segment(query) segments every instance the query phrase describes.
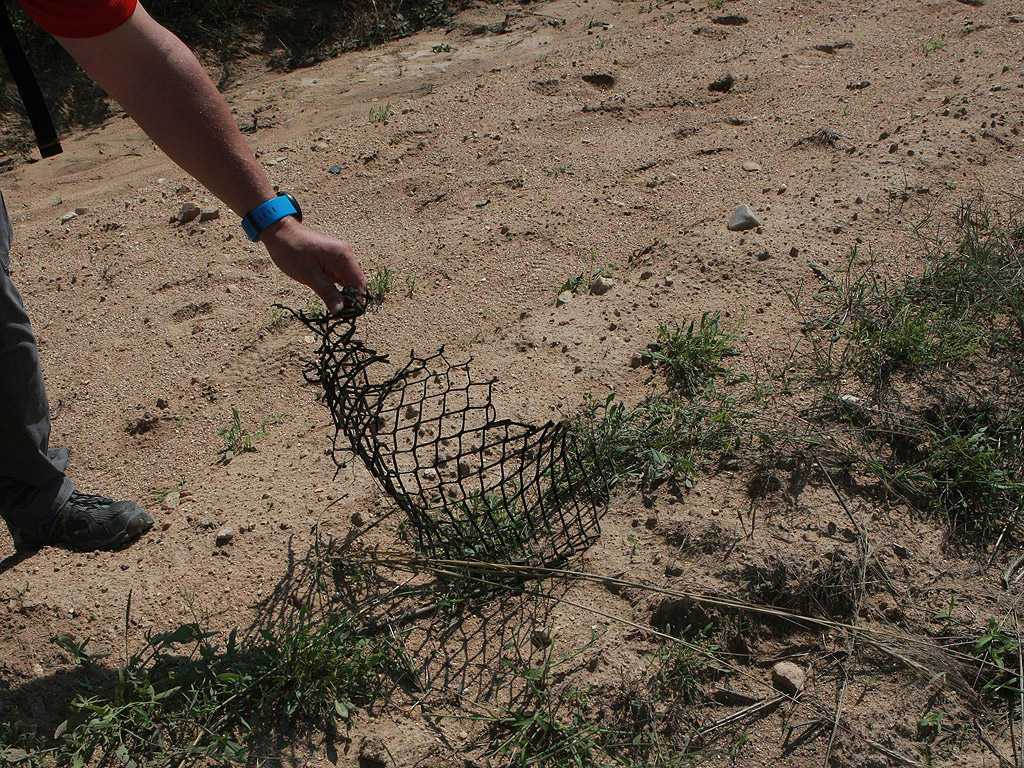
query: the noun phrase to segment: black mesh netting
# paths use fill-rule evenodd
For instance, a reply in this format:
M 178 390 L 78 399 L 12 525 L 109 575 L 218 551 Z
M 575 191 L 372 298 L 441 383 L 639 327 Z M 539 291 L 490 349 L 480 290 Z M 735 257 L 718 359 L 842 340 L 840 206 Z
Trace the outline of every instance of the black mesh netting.
M 585 550 L 599 536 L 599 517 L 608 503 L 608 483 L 588 451 L 583 448 L 565 421 L 536 426 L 498 418 L 492 399 L 494 380 L 474 381 L 468 362 L 451 363 L 442 350 L 425 358 L 412 354 L 407 365 L 395 372 L 386 356 L 366 347 L 355 335 L 355 319 L 298 315 L 320 340 L 316 358 L 306 366 L 306 380 L 320 386 L 335 426 L 335 462 L 342 464 L 342 451 L 353 450 L 407 516 L 421 553 L 432 558 L 546 566 L 562 564 Z

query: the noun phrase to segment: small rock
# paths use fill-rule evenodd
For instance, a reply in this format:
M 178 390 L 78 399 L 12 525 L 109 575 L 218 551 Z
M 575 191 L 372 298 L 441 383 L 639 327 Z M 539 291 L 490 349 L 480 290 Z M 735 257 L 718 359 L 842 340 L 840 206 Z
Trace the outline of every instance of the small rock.
M 772 672 L 772 682 L 775 689 L 790 695 L 796 695 L 803 690 L 806 682 L 806 672 L 794 663 L 786 661 L 781 661 L 774 665 Z
M 738 206 L 730 217 L 727 227 L 729 231 L 744 231 L 757 228 L 762 225 L 761 221 L 757 218 L 750 206 L 746 204 L 742 204 Z
M 167 409 L 169 406 L 169 402 L 164 398 L 157 398 L 156 403 L 157 407 L 163 410 Z
M 199 217 L 202 211 L 199 205 L 193 202 L 188 202 L 183 204 L 179 212 L 176 217 L 176 220 L 181 224 L 186 224 L 194 220 Z
M 654 276 L 654 272 L 650 270 L 646 270 L 641 273 L 640 278 L 642 280 L 648 280 Z
M 749 172 L 755 172 L 761 170 L 761 166 L 755 162 L 747 161 L 742 164 L 742 170 Z
M 65 214 L 60 218 L 60 224 L 65 224 L 78 217 L 78 214 L 72 211 Z
M 45 676 L 45 671 L 41 664 L 40 665 L 38 662 L 33 665 L 33 673 L 36 677 L 40 677 L 40 678 Z
M 328 170 L 329 173 L 336 175 L 340 174 L 342 170 L 340 166 L 336 165 L 332 165 Z
M 357 527 L 361 527 L 365 525 L 366 521 L 365 516 L 361 511 L 354 511 L 350 519 L 353 526 Z
M 179 492 L 175 491 L 167 494 L 162 501 L 162 506 L 164 509 L 169 511 L 175 509 L 180 506 L 181 499 Z
M 893 543 L 893 550 L 896 555 L 902 559 L 908 558 L 909 554 L 909 550 L 904 546 L 898 543 Z
M 311 151 L 326 151 L 329 149 L 328 145 L 322 142 L 317 142 L 311 145 Z
M 592 295 L 598 295 L 598 296 L 606 294 L 614 287 L 615 281 L 602 276 L 603 277 L 597 277 L 590 285 L 589 290 Z
M 673 559 L 668 562 L 665 568 L 665 575 L 671 577 L 678 577 L 683 575 L 684 571 L 683 565 L 679 560 Z
M 567 304 L 571 302 L 573 297 L 573 293 L 567 289 L 559 294 L 556 300 L 556 306 L 562 306 Z
M 708 89 L 709 91 L 723 93 L 730 91 L 735 83 L 735 78 L 730 74 L 729 74 L 709 84 Z
M 150 431 L 156 427 L 159 423 L 159 418 L 146 412 L 141 416 L 131 421 L 126 425 L 125 430 L 131 435 L 139 435 Z
M 223 546 L 231 543 L 236 534 L 232 527 L 224 527 L 217 532 L 216 537 L 216 542 L 217 546 Z
M 199 221 L 204 222 L 220 218 L 220 211 L 219 207 L 209 207 L 202 209 L 199 215 Z
M 84 215 L 89 212 L 88 211 L 89 209 L 85 207 L 76 207 L 74 211 L 77 215 Z
M 467 461 L 460 461 L 458 465 L 458 474 L 460 478 L 470 477 L 473 473 L 473 469 L 471 464 Z
M 552 641 L 552 631 L 548 628 L 535 628 L 532 633 L 531 640 L 538 647 L 547 647 L 551 645 Z
M 388 766 L 389 752 L 383 740 L 377 737 L 368 736 L 363 738 L 360 746 L 359 755 L 360 760 L 370 764 L 367 768 L 378 766 Z

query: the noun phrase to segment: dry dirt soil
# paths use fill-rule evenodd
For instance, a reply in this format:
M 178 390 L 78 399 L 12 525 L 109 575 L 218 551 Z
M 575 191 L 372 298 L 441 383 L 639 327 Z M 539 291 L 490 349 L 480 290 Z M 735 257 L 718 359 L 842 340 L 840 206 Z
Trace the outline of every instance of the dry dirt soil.
M 587 393 L 634 403 L 661 384 L 649 368 L 630 365 L 663 323 L 718 312 L 751 363 L 780 371 L 798 348 L 798 319 L 789 295 L 809 295 L 820 282 L 809 265 L 841 266 L 851 251 L 911 266 L 920 253 L 922 231 L 940 231 L 965 199 L 1001 204 L 1024 193 L 1024 7 L 1001 0 L 726 1 L 724 5 L 556 0 L 471 8 L 443 27 L 287 74 L 243 71 L 225 94 L 272 180 L 301 201 L 308 222 L 353 244 L 367 272 L 389 268 L 397 283 L 378 310 L 359 322 L 366 343 L 402 362 L 412 349 L 468 357 L 481 377 L 498 375 L 498 415 L 536 423 L 574 415 Z M 259 627 L 315 543 L 311 526 L 339 538 L 379 520 L 366 537 L 373 545 L 404 548 L 392 505 L 357 459 L 335 471 L 330 417 L 301 373 L 315 346 L 308 329 L 275 313 L 274 303 L 305 309 L 314 296 L 279 273 L 261 247 L 246 241 L 232 212 L 182 225 L 171 221 L 186 202 L 213 209 L 218 202 L 164 158 L 130 120 L 118 116 L 88 133 L 67 137 L 58 159 L 13 165 L 0 180 L 17 231 L 12 270 L 35 324 L 53 411 L 53 443 L 72 450 L 71 474 L 81 489 L 140 500 L 157 521 L 153 531 L 124 552 L 86 554 L 47 549 L 22 559 L 0 538 L 0 716 L 17 706 L 28 724 L 50 729 L 65 716 L 61 684 L 69 665 L 56 636 L 88 637 L 118 664 L 146 635 L 192 619 L 186 595 L 215 630 Z M 702 475 L 686 494 L 617 492 L 602 522 L 602 536 L 574 566 L 655 586 L 732 595 L 750 587 L 752 574 L 782 573 L 781 589 L 858 557 L 856 540 L 867 541 L 888 583 L 870 583 L 858 620 L 876 627 L 925 633 L 954 596 L 959 615 L 977 629 L 991 616 L 1011 625 L 1021 587 L 1003 588 L 999 577 L 1014 552 L 957 551 L 938 526 L 897 506 L 843 505 L 819 473 L 793 498 L 754 505 L 743 466 L 731 466 Z M 1014 754 L 1005 716 L 944 685 L 941 666 L 915 665 L 875 651 L 851 653 L 851 635 L 840 629 L 784 629 L 755 620 L 721 687 L 744 693 L 708 704 L 699 715 L 706 726 L 773 696 L 772 665 L 791 660 L 809 676 L 802 697 L 749 715 L 704 757 L 712 764 L 817 766 L 994 765 Z M 536 662 L 532 629 L 549 630 L 558 652 L 582 651 L 571 678 L 599 709 L 625 679 L 644 672 L 659 641 L 645 632 L 660 599 L 641 588 L 621 589 L 563 580 L 547 589 L 561 598 L 476 608 L 455 628 L 437 634 L 427 618 L 404 630 L 422 687 L 397 685 L 332 741 L 317 733 L 298 738 L 289 760 L 298 765 L 482 766 L 486 725 L 426 715 L 471 711 L 467 701 L 492 701 L 510 643 Z M 612 290 L 554 305 L 568 277 L 613 262 Z M 266 429 L 255 450 L 218 464 L 233 407 L 248 430 Z M 739 204 L 750 204 L 763 226 L 744 232 L 727 231 L 726 222 Z M 938 739 L 918 722 L 937 709 L 947 718 Z M 825 130 L 835 146 L 804 140 Z M 796 387 L 790 406 L 815 395 Z

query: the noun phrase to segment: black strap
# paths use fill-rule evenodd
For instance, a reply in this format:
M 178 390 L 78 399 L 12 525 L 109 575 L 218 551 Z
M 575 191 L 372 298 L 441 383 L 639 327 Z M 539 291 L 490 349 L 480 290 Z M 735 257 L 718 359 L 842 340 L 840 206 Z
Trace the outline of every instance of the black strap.
M 31 123 L 42 158 L 62 153 L 62 148 L 41 91 L 23 49 L 15 34 L 14 29 L 5 6 L 0 15 L 0 47 L 17 86 Z M 0 7 L 5 4 L 0 0 Z

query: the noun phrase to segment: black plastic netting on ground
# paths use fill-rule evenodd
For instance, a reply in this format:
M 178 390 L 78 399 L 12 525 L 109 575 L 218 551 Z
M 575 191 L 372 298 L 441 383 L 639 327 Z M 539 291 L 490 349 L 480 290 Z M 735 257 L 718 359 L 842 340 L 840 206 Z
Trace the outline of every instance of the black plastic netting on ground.
M 442 350 L 424 358 L 411 353 L 409 363 L 395 372 L 387 356 L 368 348 L 355 335 L 355 320 L 296 314 L 319 339 L 316 357 L 305 366 L 306 380 L 318 386 L 335 424 L 334 459 L 340 467 L 349 449 L 354 452 L 407 516 L 421 554 L 432 558 L 549 567 L 563 564 L 584 551 L 599 535 L 599 518 L 608 504 L 609 483 L 587 450 L 577 440 L 566 421 L 538 426 L 498 418 L 492 397 L 495 380 L 474 381 L 468 363 L 451 363 Z

